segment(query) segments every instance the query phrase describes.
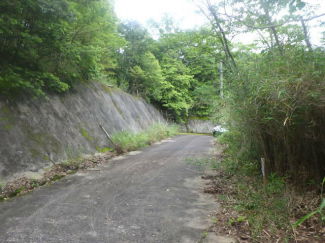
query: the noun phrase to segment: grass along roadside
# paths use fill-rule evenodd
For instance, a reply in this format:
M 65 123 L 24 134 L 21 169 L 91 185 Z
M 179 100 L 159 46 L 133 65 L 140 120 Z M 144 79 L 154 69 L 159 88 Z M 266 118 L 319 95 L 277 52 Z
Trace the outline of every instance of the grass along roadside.
M 309 184 L 299 188 L 292 184 L 288 178 L 279 176 L 272 174 L 268 176 L 268 183 L 264 187 L 260 168 L 256 168 L 254 163 L 236 161 L 226 156 L 226 152 L 222 157 L 219 153 L 218 158 L 201 160 L 189 160 L 188 163 L 210 167 L 216 171 L 215 175 L 211 176 L 205 176 L 202 178 L 207 180 L 207 186 L 204 191 L 211 194 L 215 195 L 221 206 L 220 210 L 211 216 L 214 223 L 210 230 L 220 235 L 230 236 L 235 238 L 240 242 L 313 242 L 325 242 L 325 229 L 322 223 L 321 215 L 317 213 L 311 216 L 298 226 L 292 227 L 297 221 L 310 213 L 319 209 L 321 204 L 320 187 L 314 184 Z M 217 146 L 225 149 L 229 146 L 218 144 Z
M 6 183 L 5 185 L 1 185 L 0 196 L 0 203 L 17 196 L 25 194 L 41 186 L 49 186 L 54 182 L 77 172 L 86 172 L 88 169 L 93 168 L 100 164 L 107 163 L 112 158 L 120 154 L 147 146 L 159 141 L 165 138 L 173 136 L 178 134 L 179 128 L 177 125 L 173 125 L 169 126 L 163 123 L 157 123 L 141 132 L 136 133 L 128 132 L 127 131 L 115 133 L 112 138 L 117 147 L 114 151 L 102 151 L 90 157 L 85 158 L 81 157 L 74 158 L 60 163 L 56 163 L 43 174 L 42 178 L 39 179 L 23 177 Z
M 116 146 L 116 153 L 120 154 L 147 146 L 159 141 L 165 138 L 173 136 L 178 134 L 180 127 L 177 125 L 172 125 L 168 126 L 167 124 L 163 123 L 157 123 L 149 127 L 145 130 L 135 133 L 127 131 L 119 132 L 113 134 L 112 139 Z

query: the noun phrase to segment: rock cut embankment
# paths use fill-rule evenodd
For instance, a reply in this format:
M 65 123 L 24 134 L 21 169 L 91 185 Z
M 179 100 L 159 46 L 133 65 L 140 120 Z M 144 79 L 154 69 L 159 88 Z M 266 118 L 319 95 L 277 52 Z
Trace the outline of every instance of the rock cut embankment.
M 87 85 L 80 85 L 73 90 L 61 95 L 48 95 L 49 99 L 38 100 L 27 98 L 11 100 L 0 97 L 0 181 L 4 181 L 27 172 L 28 173 L 38 172 L 43 168 L 54 162 L 64 161 L 80 155 L 95 153 L 105 148 L 112 147 L 100 125 L 101 123 L 109 135 L 122 130 L 139 131 L 157 122 L 165 122 L 164 118 L 153 106 L 138 98 L 126 93 L 99 83 L 91 83 Z

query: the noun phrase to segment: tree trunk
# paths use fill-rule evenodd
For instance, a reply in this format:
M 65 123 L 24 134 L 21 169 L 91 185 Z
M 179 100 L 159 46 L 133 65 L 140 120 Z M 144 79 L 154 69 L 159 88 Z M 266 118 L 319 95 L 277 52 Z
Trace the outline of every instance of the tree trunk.
M 309 36 L 308 37 L 308 32 L 307 28 L 305 24 L 305 22 L 302 18 L 301 20 L 301 22 L 303 29 L 304 35 L 304 39 L 309 51 L 313 51 Z
M 206 1 L 208 8 L 208 9 L 213 16 L 216 23 L 221 34 L 223 43 L 225 49 L 226 55 L 228 55 L 230 58 L 232 62 L 232 63 L 237 70 L 237 65 L 233 55 L 232 54 L 229 47 L 229 42 L 226 37 L 225 33 L 220 23 L 220 21 L 216 13 L 211 4 L 210 0 L 206 0 Z
M 284 51 L 280 42 L 279 39 L 277 32 L 275 27 L 273 26 L 274 27 L 270 27 L 271 31 L 271 32 L 273 35 L 277 46 L 279 51 L 280 55 L 284 55 Z M 269 13 L 268 6 L 266 6 L 266 5 L 262 0 L 261 5 L 263 9 L 268 22 L 268 25 L 273 25 L 271 17 Z

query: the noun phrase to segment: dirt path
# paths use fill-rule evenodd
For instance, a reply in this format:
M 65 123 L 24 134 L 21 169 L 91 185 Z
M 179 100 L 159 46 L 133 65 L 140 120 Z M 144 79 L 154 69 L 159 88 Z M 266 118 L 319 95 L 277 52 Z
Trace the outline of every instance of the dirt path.
M 21 196 L 0 204 L 0 242 L 49 243 L 63 243 L 80 242 L 84 243 L 163 242 L 169 243 L 178 242 L 200 242 L 215 241 L 215 237 L 209 236 L 202 239 L 204 232 L 211 223 L 209 216 L 216 208 L 215 200 L 209 195 L 200 193 L 205 183 L 200 177 L 203 173 L 204 168 L 186 163 L 186 158 L 195 158 L 211 156 L 213 136 L 182 135 L 122 157 L 118 157 L 106 164 L 86 173 L 79 173 L 54 183 L 50 186 L 38 189 L 27 195 Z

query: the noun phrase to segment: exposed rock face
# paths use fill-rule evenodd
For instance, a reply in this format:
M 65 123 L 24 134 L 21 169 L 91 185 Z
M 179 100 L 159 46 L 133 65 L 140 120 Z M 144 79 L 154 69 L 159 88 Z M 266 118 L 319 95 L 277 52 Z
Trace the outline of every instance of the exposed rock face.
M 84 154 L 92 154 L 106 147 L 112 147 L 104 132 L 99 125 L 100 122 L 107 132 L 111 135 L 115 132 L 124 130 L 139 131 L 156 122 L 166 122 L 155 108 L 141 99 L 136 98 L 131 95 L 98 83 L 92 83 L 86 86 L 80 84 L 75 90 L 62 95 L 49 95 L 49 100 L 35 100 L 31 99 L 9 100 L 0 97 L 0 182 L 23 172 L 36 172 L 54 162 L 63 161 Z

